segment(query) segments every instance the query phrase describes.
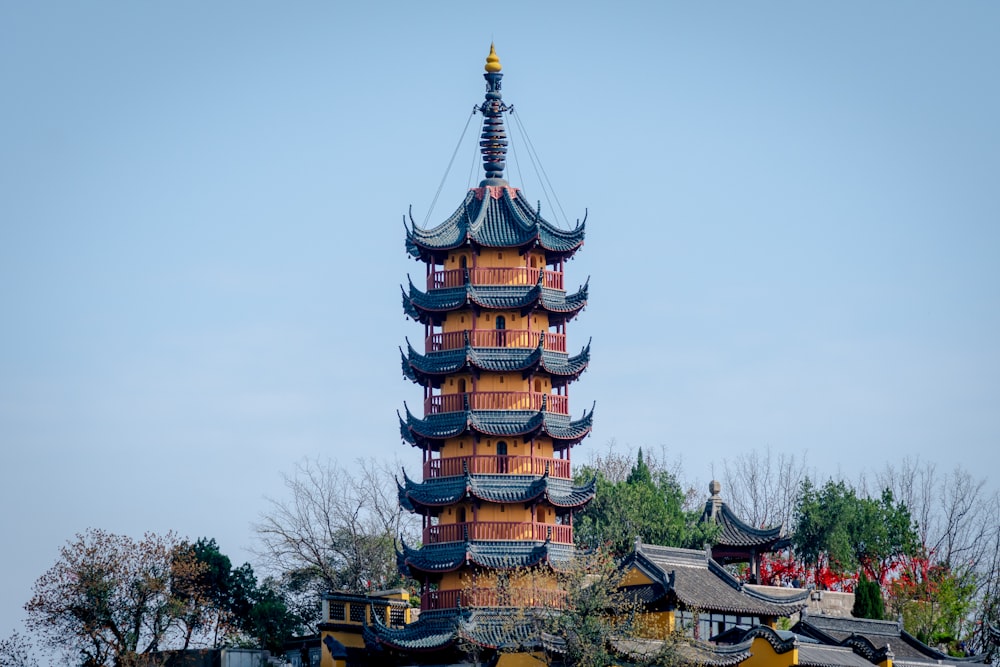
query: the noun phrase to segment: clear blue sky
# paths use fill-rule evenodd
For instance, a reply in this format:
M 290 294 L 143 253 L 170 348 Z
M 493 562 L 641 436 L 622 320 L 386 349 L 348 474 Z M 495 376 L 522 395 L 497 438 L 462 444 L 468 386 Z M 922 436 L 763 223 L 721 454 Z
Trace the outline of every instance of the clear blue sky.
M 398 458 L 415 472 L 420 454 L 400 444 L 394 410 L 419 403 L 420 389 L 401 380 L 397 347 L 423 332 L 401 314 L 398 284 L 423 269 L 404 255 L 402 216 L 410 205 L 422 223 L 470 111 L 483 97 L 482 65 L 492 39 L 504 64 L 504 99 L 514 105 L 571 220 L 589 210 L 587 246 L 567 268 L 570 285 L 592 276 L 590 306 L 569 330 L 571 347 L 593 338 L 593 365 L 570 392 L 575 415 L 597 401 L 596 430 L 573 455 L 579 461 L 608 442 L 666 448 L 683 459 L 686 477 L 701 490 L 726 458 L 755 447 L 807 454 L 811 467 L 848 476 L 906 455 L 994 475 L 1000 446 L 1000 5 L 994 2 L 437 3 L 53 2 L 0 3 L 0 535 L 0 635 L 16 627 L 33 580 L 54 561 L 59 545 L 88 526 L 138 535 L 147 530 L 215 537 L 226 552 L 243 561 L 264 496 L 281 496 L 281 473 L 306 456 Z M 473 155 L 471 132 L 430 219 L 439 222 L 462 200 Z M 510 180 L 552 212 L 526 161 Z

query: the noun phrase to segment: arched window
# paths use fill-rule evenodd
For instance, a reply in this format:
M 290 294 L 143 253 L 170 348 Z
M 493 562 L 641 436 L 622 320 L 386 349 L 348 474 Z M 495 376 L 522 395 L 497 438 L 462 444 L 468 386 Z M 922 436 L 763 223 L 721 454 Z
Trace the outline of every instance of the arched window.
M 508 451 L 506 441 L 497 441 L 497 455 L 502 456 L 506 456 Z
M 534 390 L 537 394 L 542 392 L 542 382 L 540 378 L 535 378 L 534 381 Z
M 505 329 L 506 321 L 504 315 L 496 315 L 495 326 L 496 330 L 501 330 Z

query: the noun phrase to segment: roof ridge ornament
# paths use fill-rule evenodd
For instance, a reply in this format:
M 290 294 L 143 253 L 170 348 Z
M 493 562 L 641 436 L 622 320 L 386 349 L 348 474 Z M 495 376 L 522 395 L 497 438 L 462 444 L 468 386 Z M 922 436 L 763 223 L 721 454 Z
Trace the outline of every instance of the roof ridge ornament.
M 499 186 L 508 186 L 503 177 L 508 142 L 502 116 L 510 108 L 503 103 L 501 93 L 502 68 L 492 42 L 490 52 L 487 58 L 485 68 L 486 92 L 484 102 L 477 108 L 484 117 L 480 146 L 486 177 L 479 187 L 494 185 Z

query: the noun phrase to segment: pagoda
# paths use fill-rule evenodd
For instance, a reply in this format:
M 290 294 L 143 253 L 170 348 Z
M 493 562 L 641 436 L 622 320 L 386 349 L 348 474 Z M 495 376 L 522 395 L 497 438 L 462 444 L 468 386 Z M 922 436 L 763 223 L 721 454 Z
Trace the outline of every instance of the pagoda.
M 401 439 L 422 451 L 422 480 L 413 479 L 404 472 L 399 488 L 400 506 L 422 516 L 422 545 L 403 544 L 397 560 L 403 572 L 420 583 L 421 614 L 418 621 L 400 628 L 374 623 L 364 631 L 369 648 L 407 653 L 446 648 L 461 640 L 489 649 L 510 640 L 503 618 L 512 608 L 552 607 L 561 600 L 553 578 L 520 582 L 514 572 L 555 570 L 573 557 L 573 514 L 594 497 L 594 483 L 573 485 L 569 450 L 590 433 L 593 409 L 574 420 L 570 414 L 568 387 L 588 367 L 589 344 L 571 356 L 567 351 L 567 325 L 587 304 L 587 284 L 568 294 L 564 285 L 564 264 L 583 246 L 585 221 L 566 231 L 545 220 L 520 191 L 503 179 L 508 144 L 503 115 L 509 110 L 501 95 L 502 67 L 492 45 L 485 65 L 486 95 L 478 110 L 484 118 L 479 144 L 486 178 L 469 190 L 453 214 L 436 226 L 424 230 L 411 221 L 406 230 L 406 252 L 426 266 L 426 285 L 409 284 L 403 291 L 402 306 L 407 317 L 424 325 L 424 348 L 400 350 L 403 375 L 423 388 L 423 410 L 415 415 L 408 406 L 400 417 Z

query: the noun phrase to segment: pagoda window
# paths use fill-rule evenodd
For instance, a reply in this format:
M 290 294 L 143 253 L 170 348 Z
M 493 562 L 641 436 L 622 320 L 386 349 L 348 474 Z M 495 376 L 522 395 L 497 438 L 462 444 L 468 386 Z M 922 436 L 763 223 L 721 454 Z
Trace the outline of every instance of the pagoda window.
M 457 513 L 456 522 L 458 523 L 466 523 L 466 510 L 463 506 L 457 509 Z
M 460 268 L 464 269 L 467 268 L 467 259 L 465 255 L 461 255 L 459 259 L 459 264 Z
M 464 378 L 458 380 L 458 393 L 462 393 L 462 394 L 466 393 L 467 389 L 466 388 L 466 381 Z
M 536 378 L 534 381 L 534 390 L 537 394 L 542 392 L 542 382 L 540 378 Z
M 497 456 L 506 456 L 508 451 L 506 441 L 499 441 L 497 444 Z

